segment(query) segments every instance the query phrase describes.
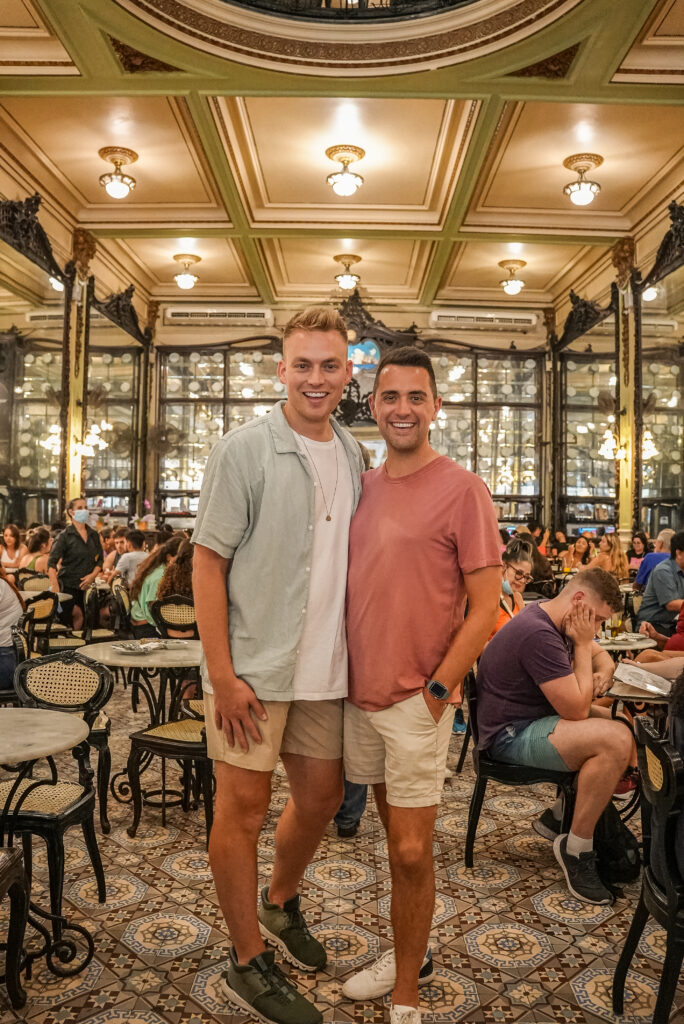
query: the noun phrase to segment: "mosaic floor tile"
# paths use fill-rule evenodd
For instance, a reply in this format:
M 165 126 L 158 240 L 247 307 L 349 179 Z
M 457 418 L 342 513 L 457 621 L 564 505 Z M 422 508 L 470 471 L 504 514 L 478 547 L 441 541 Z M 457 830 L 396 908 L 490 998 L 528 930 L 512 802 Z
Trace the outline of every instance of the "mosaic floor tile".
M 370 884 L 375 880 L 376 874 L 373 869 L 351 858 L 337 859 L 317 860 L 306 869 L 305 878 L 321 888 L 336 893 L 348 893 L 362 888 Z
M 577 976 L 570 984 L 577 1003 L 580 1007 L 593 1013 L 601 1019 L 611 1021 L 616 1019 L 612 1011 L 612 972 L 601 968 L 592 968 Z M 624 1013 L 619 1019 L 620 1024 L 644 1024 L 652 1019 L 658 987 L 657 981 L 629 971 L 625 990 Z
M 210 934 L 210 927 L 192 915 L 179 913 L 176 908 L 165 912 L 161 912 L 138 919 L 126 927 L 120 941 L 140 956 L 161 958 L 178 957 L 195 949 L 204 947 Z
M 545 935 L 531 928 L 516 924 L 507 923 L 503 924 L 485 924 L 467 933 L 465 937 L 466 947 L 469 954 L 489 964 L 504 968 L 536 967 L 554 954 L 553 947 Z

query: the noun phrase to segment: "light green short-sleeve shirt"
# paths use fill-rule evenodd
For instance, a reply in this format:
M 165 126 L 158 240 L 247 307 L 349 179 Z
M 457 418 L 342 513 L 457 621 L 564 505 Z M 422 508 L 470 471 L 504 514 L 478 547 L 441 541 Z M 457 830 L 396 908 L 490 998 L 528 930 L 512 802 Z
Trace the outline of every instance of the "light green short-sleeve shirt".
M 297 649 L 308 599 L 309 575 L 305 570 L 311 559 L 314 516 L 314 482 L 308 464 L 285 417 L 282 401 L 266 416 L 250 422 L 223 436 L 210 452 L 202 485 L 193 542 L 211 549 L 232 562 L 228 580 L 230 650 L 236 674 L 247 682 L 261 700 L 293 700 L 293 684 Z M 342 443 L 350 466 L 354 492 L 353 510 L 360 500 L 363 463 L 359 446 L 349 433 L 332 420 L 332 426 Z M 212 689 L 202 655 L 203 686 L 211 693 Z

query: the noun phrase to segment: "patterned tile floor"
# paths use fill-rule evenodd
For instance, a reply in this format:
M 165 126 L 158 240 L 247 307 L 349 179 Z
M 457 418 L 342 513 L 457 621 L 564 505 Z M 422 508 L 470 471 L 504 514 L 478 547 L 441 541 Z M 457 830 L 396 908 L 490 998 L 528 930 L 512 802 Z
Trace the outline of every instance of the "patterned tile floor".
M 435 833 L 436 903 L 431 940 L 436 967 L 436 981 L 421 990 L 424 1024 L 508 1024 L 594 1024 L 615 1020 L 609 1008 L 612 973 L 629 923 L 638 887 L 631 886 L 613 908 L 583 906 L 567 896 L 549 843 L 536 836 L 530 825 L 551 796 L 548 786 L 516 791 L 492 785 L 483 809 L 476 848 L 476 870 L 463 867 L 463 841 L 472 781 L 471 767 L 447 781 Z M 24 1020 L 37 1024 L 247 1024 L 252 1018 L 232 1012 L 221 993 L 220 976 L 229 943 L 215 895 L 204 846 L 203 813 L 172 809 L 164 829 L 157 809 L 145 807 L 139 835 L 133 841 L 125 834 L 131 808 L 110 801 L 112 833 L 99 839 L 109 892 L 106 905 L 98 904 L 92 873 L 78 828 L 67 836 L 65 907 L 72 920 L 87 925 L 95 937 L 96 955 L 86 972 L 69 981 L 56 980 L 40 963 L 26 987 L 29 999 L 23 1012 L 13 1013 L 0 986 L 0 1024 Z M 312 977 L 284 964 L 285 969 L 315 1000 L 327 1022 L 375 1024 L 388 1020 L 387 1001 L 352 1004 L 341 996 L 342 981 L 391 945 L 389 868 L 383 831 L 371 800 L 357 838 L 340 841 L 331 825 L 303 884 L 303 907 L 312 929 L 328 947 L 328 970 Z M 643 1024 L 651 1020 L 664 949 L 663 934 L 651 921 L 634 960 L 621 1024 Z M 128 753 L 128 734 L 141 726 L 141 714 L 132 714 L 128 694 L 118 689 L 111 703 L 113 771 L 121 769 Z M 262 839 L 260 867 L 265 882 L 273 855 L 273 835 L 277 816 L 287 797 L 287 781 L 280 771 L 275 780 L 272 807 Z M 36 840 L 34 894 L 41 903 L 45 897 L 46 863 L 40 843 Z M 684 985 L 670 1020 L 684 1023 Z M 462 738 L 452 738 L 450 767 L 456 764 Z

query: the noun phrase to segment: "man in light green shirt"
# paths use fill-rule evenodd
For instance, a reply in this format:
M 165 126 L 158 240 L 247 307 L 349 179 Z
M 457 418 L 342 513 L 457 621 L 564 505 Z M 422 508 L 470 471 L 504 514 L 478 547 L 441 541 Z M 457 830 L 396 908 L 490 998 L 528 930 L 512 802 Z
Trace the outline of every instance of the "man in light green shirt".
M 272 1024 L 320 1024 L 321 1014 L 280 971 L 264 939 L 302 970 L 315 971 L 326 965 L 326 951 L 310 932 L 299 909 L 298 884 L 342 798 L 342 700 L 347 691 L 347 655 L 344 617 L 349 523 L 360 496 L 361 453 L 356 441 L 330 417 L 351 377 L 345 322 L 332 309 L 310 309 L 292 318 L 285 329 L 278 374 L 289 396 L 267 415 L 226 434 L 211 451 L 203 482 L 193 540 L 195 547 L 193 580 L 196 614 L 203 649 L 202 672 L 208 752 L 215 762 L 217 792 L 209 855 L 219 898 L 233 944 L 225 976 L 227 995 L 233 1005 Z M 276 829 L 276 852 L 270 885 L 263 890 L 257 915 L 257 841 L 269 806 L 272 772 L 281 756 L 292 792 Z

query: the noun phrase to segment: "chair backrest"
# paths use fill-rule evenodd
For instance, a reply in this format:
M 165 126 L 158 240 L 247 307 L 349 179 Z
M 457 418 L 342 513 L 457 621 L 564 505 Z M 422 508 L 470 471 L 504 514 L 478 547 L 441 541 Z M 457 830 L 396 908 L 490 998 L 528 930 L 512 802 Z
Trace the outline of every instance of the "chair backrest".
M 35 597 L 27 598 L 25 603 L 27 607 L 33 609 L 33 625 L 39 624 L 51 623 L 56 614 L 58 603 L 58 598 L 56 594 L 47 590 L 43 590 L 35 595 Z
M 163 637 L 182 633 L 199 638 L 193 599 L 179 595 L 170 595 L 166 597 L 155 601 L 150 605 L 150 611 L 156 626 Z
M 93 629 L 99 626 L 100 598 L 99 597 L 98 588 L 92 583 L 86 590 L 84 596 L 84 627 L 88 629 Z
M 633 611 L 635 615 L 639 612 L 643 599 L 643 594 L 635 594 L 631 596 L 631 604 Z
M 684 906 L 684 881 L 677 859 L 677 837 L 680 815 L 684 815 L 684 759 L 668 739 L 660 736 L 650 722 L 641 716 L 637 716 L 634 723 L 641 780 L 642 794 L 648 804 L 648 813 L 644 814 L 644 860 L 659 886 L 665 889 L 670 900 L 676 905 Z
M 49 575 L 26 570 L 19 570 L 16 575 L 18 588 L 22 590 L 33 592 L 41 592 L 49 589 Z M 26 573 L 29 572 L 29 575 L 21 575 Z
M 477 695 L 475 672 L 471 669 L 466 676 L 464 680 L 463 691 L 467 703 L 469 719 L 474 748 L 476 749 L 478 744 L 479 736 L 477 721 Z
M 11 633 L 16 662 L 17 665 L 25 661 L 30 659 L 30 646 L 27 632 L 19 624 L 11 626 Z
M 91 727 L 101 707 L 110 699 L 113 686 L 113 677 L 109 669 L 81 656 L 76 652 L 68 651 L 24 662 L 15 669 L 15 688 L 22 705 L 44 709 L 83 713 L 84 719 Z

